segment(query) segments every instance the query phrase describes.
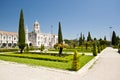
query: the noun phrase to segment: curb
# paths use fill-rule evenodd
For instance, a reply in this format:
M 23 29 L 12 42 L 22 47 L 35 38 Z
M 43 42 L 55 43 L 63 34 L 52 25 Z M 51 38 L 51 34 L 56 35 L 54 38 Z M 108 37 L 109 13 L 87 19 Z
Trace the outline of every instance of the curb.
M 85 65 L 78 71 L 77 70 L 77 74 L 81 74 L 82 75 L 86 73 L 90 68 L 99 58 L 102 54 L 104 50 L 102 51 L 100 52 L 102 53 L 100 53 L 90 61 Z
M 24 64 L 20 64 L 15 62 L 7 62 L 9 63 L 18 64 L 19 65 L 23 65 L 29 67 L 35 68 L 48 70 L 51 71 L 59 72 L 69 74 L 79 74 L 80 75 L 81 74 L 82 75 L 86 73 L 94 63 L 98 60 L 100 56 L 103 52 L 104 50 L 95 57 L 91 60 L 78 71 L 77 72 L 75 71 L 71 71 L 63 70 L 52 68 L 45 67 L 39 66 L 41 67 L 36 66 L 32 66 Z M 7 61 L 2 61 L 4 62 L 5 62 Z M 3 60 L 0 60 L 1 61 Z
M 104 50 L 102 51 L 100 52 L 102 53 L 100 53 L 95 57 L 91 60 L 78 71 L 77 72 L 75 71 L 71 71 L 63 70 L 52 68 L 42 67 L 38 67 L 40 68 L 52 71 L 64 73 L 69 74 L 79 74 L 80 75 L 81 74 L 82 75 L 86 73 L 90 68 L 99 58 L 102 54 Z

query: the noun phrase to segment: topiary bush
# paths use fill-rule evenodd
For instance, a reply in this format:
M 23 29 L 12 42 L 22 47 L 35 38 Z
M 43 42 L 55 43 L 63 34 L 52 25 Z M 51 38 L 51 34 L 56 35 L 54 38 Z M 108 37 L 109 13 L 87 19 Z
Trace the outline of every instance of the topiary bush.
M 95 41 L 93 44 L 93 56 L 97 56 L 97 47 Z
M 45 48 L 43 44 L 42 43 L 40 47 L 41 53 Z
M 98 50 L 98 53 L 102 52 L 101 51 L 99 42 L 97 46 Z
M 118 52 L 120 55 L 120 48 L 118 48 Z
M 24 51 L 25 52 L 29 52 L 29 47 L 27 43 L 25 48 Z
M 120 42 L 118 45 L 118 53 L 120 53 Z
M 77 51 L 76 49 L 73 56 L 72 69 L 72 70 L 76 71 L 80 69 L 80 63 L 79 56 Z

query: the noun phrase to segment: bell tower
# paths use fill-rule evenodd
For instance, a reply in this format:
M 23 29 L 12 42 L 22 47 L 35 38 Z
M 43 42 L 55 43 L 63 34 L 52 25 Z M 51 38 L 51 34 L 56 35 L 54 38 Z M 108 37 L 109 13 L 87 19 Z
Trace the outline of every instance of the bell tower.
M 40 33 L 40 25 L 38 21 L 36 20 L 34 23 L 34 32 L 36 33 Z

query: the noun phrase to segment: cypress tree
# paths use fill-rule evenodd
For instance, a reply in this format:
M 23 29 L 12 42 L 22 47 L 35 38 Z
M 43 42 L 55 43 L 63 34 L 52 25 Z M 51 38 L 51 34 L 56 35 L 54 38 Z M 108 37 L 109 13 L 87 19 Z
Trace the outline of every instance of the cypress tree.
M 119 36 L 116 36 L 116 45 L 119 45 Z
M 23 52 L 25 45 L 25 34 L 24 25 L 24 21 L 23 10 L 21 8 L 20 14 L 19 25 L 18 38 L 19 36 L 18 40 L 18 44 L 20 51 L 20 53 L 24 53 Z
M 116 35 L 115 31 L 113 31 L 112 36 L 112 45 L 116 45 Z
M 83 33 L 83 44 L 85 41 L 85 37 Z
M 100 44 L 99 42 L 97 46 L 98 48 L 98 53 L 102 52 L 101 51 L 100 48 Z
M 58 38 L 59 50 L 59 56 L 61 56 L 63 48 L 63 43 L 62 34 L 61 25 L 59 21 L 59 25 L 57 26 L 59 26 L 58 33 Z
M 106 36 L 104 36 L 104 40 L 106 41 Z
M 89 31 L 88 34 L 87 41 L 92 41 L 91 35 Z
M 97 48 L 96 41 L 94 41 L 93 44 L 93 56 L 97 56 Z
M 81 46 L 83 42 L 82 32 L 80 35 L 79 42 L 79 46 Z
M 96 42 L 93 42 L 93 56 L 97 56 L 97 49 Z
M 62 35 L 61 27 L 61 23 L 59 21 L 59 25 L 58 34 L 58 43 L 61 44 L 59 43 L 63 42 Z

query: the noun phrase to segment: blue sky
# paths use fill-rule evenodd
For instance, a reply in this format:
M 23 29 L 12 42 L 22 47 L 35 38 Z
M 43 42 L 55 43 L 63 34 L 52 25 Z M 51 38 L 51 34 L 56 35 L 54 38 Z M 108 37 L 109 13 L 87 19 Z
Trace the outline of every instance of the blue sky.
M 91 33 L 92 37 L 103 38 L 105 35 L 109 40 L 111 31 L 114 30 L 118 36 L 119 34 L 120 36 L 120 0 L 0 0 L 0 30 L 16 32 L 18 31 L 18 27 L 19 21 L 20 10 L 23 9 L 24 15 L 25 25 L 27 25 L 30 32 L 31 31 L 33 30 L 33 24 L 35 20 L 38 20 L 40 24 L 42 32 L 49 33 L 51 32 L 51 26 L 53 26 L 53 33 L 57 34 L 58 32 L 58 23 L 60 20 L 62 27 L 63 37 L 69 39 L 71 39 L 78 38 L 78 34 L 82 33 L 81 32 L 86 36 L 87 36 L 89 30 Z M 109 27 L 113 27 L 112 28 L 110 31 Z

